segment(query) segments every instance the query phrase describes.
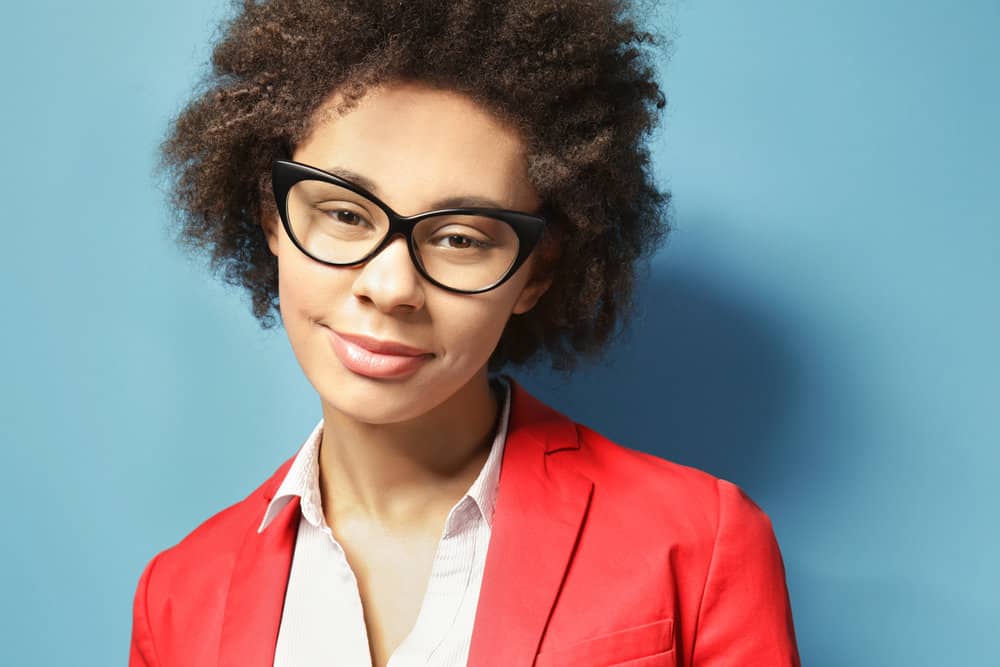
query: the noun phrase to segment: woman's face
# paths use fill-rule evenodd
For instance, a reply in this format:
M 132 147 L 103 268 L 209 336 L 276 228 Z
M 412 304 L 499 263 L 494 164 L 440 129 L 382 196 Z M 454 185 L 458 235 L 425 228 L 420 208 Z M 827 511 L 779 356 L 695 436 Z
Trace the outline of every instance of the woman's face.
M 531 280 L 533 256 L 506 282 L 492 291 L 472 295 L 449 292 L 425 281 L 412 264 L 404 238 L 396 237 L 384 250 L 363 265 L 337 268 L 312 260 L 295 247 L 277 220 L 268 220 L 269 249 L 278 257 L 280 313 L 295 356 L 326 405 L 355 419 L 370 423 L 390 423 L 413 419 L 450 400 L 457 406 L 462 404 L 460 390 L 486 380 L 486 365 L 511 314 L 529 311 L 548 285 Z M 373 88 L 357 106 L 342 116 L 321 114 L 310 135 L 298 146 L 291 159 L 330 171 L 345 170 L 369 180 L 372 192 L 400 215 L 410 215 L 438 208 L 435 203 L 448 198 L 464 196 L 492 199 L 502 208 L 534 212 L 540 203 L 527 177 L 524 147 L 518 134 L 463 95 L 408 83 Z M 409 346 L 416 358 L 380 355 L 378 343 L 356 337 Z

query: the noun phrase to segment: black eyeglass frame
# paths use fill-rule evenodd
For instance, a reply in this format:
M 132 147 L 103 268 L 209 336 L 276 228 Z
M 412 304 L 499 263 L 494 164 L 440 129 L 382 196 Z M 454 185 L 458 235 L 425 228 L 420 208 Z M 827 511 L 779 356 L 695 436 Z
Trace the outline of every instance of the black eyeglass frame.
M 429 211 L 409 216 L 401 216 L 374 195 L 362 187 L 328 172 L 306 164 L 289 160 L 275 159 L 272 165 L 272 186 L 280 218 L 289 237 L 297 248 L 311 259 L 327 265 L 342 267 L 354 266 L 365 263 L 384 249 L 396 235 L 402 235 L 406 240 L 411 260 L 421 276 L 434 285 L 448 291 L 464 294 L 478 294 L 497 288 L 509 279 L 528 258 L 540 239 L 548 223 L 545 217 L 507 209 L 477 207 L 471 208 L 448 208 Z M 462 290 L 441 283 L 429 275 L 420 258 L 415 246 L 413 231 L 417 223 L 427 218 L 448 214 L 464 214 L 479 215 L 498 219 L 510 225 L 518 239 L 518 254 L 505 273 L 493 283 L 483 288 L 472 290 Z M 325 260 L 315 256 L 307 251 L 293 233 L 287 213 L 287 202 L 289 193 L 294 185 L 303 180 L 312 180 L 330 183 L 354 192 L 366 198 L 379 207 L 387 216 L 389 224 L 385 237 L 366 255 L 355 261 L 342 263 Z

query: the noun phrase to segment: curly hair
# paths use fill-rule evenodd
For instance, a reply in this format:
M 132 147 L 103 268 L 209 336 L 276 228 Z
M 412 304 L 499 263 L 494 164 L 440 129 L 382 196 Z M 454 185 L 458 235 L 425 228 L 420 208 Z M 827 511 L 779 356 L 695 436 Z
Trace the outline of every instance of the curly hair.
M 357 103 L 369 87 L 394 80 L 412 80 L 461 92 L 519 131 L 525 141 L 528 175 L 552 224 L 540 270 L 553 279 L 550 288 L 529 313 L 511 316 L 490 361 L 490 370 L 530 361 L 544 348 L 554 369 L 570 370 L 581 355 L 597 357 L 631 312 L 638 259 L 648 259 L 668 234 L 670 193 L 655 185 L 645 142 L 666 102 L 650 60 L 649 47 L 664 43 L 661 36 L 639 28 L 630 6 L 622 0 L 465 0 L 442 2 L 438 0 L 244 0 L 234 3 L 234 15 L 222 24 L 208 73 L 172 123 L 161 146 L 157 170 L 166 173 L 169 197 L 178 223 L 177 241 L 189 250 L 209 254 L 211 268 L 228 283 L 248 290 L 253 314 L 265 329 L 274 326 L 278 302 L 278 267 L 267 243 L 261 222 L 276 213 L 269 173 L 273 158 L 287 156 L 309 133 L 317 111 L 334 89 L 342 94 L 341 112 Z

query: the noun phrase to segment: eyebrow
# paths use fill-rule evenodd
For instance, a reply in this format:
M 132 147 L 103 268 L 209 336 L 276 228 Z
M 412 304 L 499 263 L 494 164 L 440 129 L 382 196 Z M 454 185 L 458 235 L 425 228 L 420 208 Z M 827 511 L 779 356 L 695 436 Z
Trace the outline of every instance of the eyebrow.
M 477 195 L 458 195 L 443 198 L 432 203 L 428 211 L 449 208 L 490 208 L 506 210 L 511 210 L 507 205 L 490 198 Z M 344 167 L 334 165 L 322 168 L 324 171 L 360 186 L 369 192 L 381 198 L 377 185 L 367 177 Z

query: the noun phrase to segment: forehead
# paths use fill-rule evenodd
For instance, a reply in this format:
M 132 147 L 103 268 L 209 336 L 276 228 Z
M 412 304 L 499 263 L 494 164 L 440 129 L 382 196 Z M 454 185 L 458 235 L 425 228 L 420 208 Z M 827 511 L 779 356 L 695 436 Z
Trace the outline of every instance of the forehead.
M 424 209 L 428 203 L 445 197 L 467 195 L 485 197 L 506 203 L 508 208 L 532 210 L 537 203 L 535 193 L 528 179 L 524 144 L 517 131 L 462 94 L 409 83 L 393 83 L 371 89 L 353 108 L 340 115 L 334 110 L 340 96 L 334 93 L 316 113 L 310 133 L 295 151 L 294 159 L 323 169 L 338 167 L 363 175 L 375 185 L 375 194 L 402 213 L 413 213 Z

